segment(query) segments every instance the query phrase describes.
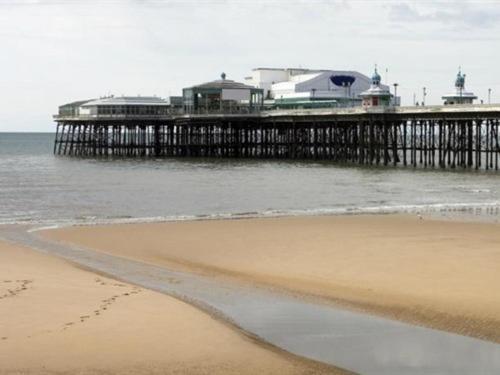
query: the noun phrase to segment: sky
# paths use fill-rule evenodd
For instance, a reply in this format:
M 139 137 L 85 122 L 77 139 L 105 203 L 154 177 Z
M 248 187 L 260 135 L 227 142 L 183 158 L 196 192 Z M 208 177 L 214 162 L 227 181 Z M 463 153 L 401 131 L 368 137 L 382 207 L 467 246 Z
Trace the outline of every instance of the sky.
M 219 78 L 224 71 L 229 79 L 240 81 L 255 67 L 298 67 L 320 69 L 356 70 L 370 76 L 376 63 L 385 84 L 397 82 L 403 105 L 412 105 L 414 96 L 421 102 L 423 87 L 427 90 L 426 104 L 440 104 L 442 95 L 452 90 L 459 65 L 467 75 L 466 87 L 486 103 L 491 88 L 491 102 L 500 102 L 500 1 L 424 1 L 270 0 L 0 0 L 0 131 L 54 131 L 53 115 L 59 105 L 76 100 L 94 98 L 106 95 L 155 95 L 163 97 L 181 94 L 182 88 Z

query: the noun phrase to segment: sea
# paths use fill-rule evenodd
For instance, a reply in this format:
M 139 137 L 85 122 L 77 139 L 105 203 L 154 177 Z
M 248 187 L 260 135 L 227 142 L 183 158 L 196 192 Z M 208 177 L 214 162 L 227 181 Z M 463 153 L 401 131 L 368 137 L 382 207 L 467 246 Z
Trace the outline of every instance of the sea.
M 412 213 L 454 217 L 474 217 L 498 222 L 500 217 L 500 173 L 495 171 L 416 169 L 409 167 L 367 167 L 339 165 L 328 161 L 307 161 L 165 158 L 84 158 L 56 156 L 52 153 L 54 133 L 0 133 L 0 224 L 13 224 L 60 225 L 181 220 L 304 215 Z

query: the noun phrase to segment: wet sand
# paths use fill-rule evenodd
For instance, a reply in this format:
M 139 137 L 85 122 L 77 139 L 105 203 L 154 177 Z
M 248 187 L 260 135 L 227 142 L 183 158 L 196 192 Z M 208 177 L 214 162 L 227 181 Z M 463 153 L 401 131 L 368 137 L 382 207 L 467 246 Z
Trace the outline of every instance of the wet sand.
M 76 267 L 65 261 L 29 249 L 0 242 L 0 374 L 58 374 L 67 373 L 90 374 L 207 374 L 262 373 L 266 374 L 285 373 L 293 374 L 342 373 L 335 369 L 295 357 L 272 347 L 264 345 L 190 305 L 165 295 L 113 280 Z
M 500 299 L 497 294 L 500 280 L 500 226 L 495 224 L 431 220 L 401 215 L 351 216 L 256 219 L 135 224 L 67 228 L 45 231 L 42 235 L 52 239 L 73 243 L 111 254 L 177 269 L 274 287 L 305 295 L 313 296 L 379 315 L 494 341 L 500 342 Z

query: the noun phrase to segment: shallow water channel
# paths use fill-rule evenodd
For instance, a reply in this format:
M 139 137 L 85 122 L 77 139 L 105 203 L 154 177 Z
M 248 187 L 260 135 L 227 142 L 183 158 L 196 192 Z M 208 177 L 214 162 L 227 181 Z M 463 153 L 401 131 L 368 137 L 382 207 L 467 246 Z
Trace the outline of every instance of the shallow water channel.
M 0 226 L 0 237 L 64 258 L 89 268 L 138 285 L 187 300 L 193 303 L 215 310 L 238 326 L 270 343 L 295 354 L 330 364 L 362 374 L 400 375 L 405 374 L 500 374 L 500 345 L 459 335 L 412 325 L 304 300 L 277 292 L 247 286 L 226 284 L 218 280 L 182 272 L 178 272 L 77 247 L 59 244 L 41 238 L 34 232 L 29 234 L 27 226 Z

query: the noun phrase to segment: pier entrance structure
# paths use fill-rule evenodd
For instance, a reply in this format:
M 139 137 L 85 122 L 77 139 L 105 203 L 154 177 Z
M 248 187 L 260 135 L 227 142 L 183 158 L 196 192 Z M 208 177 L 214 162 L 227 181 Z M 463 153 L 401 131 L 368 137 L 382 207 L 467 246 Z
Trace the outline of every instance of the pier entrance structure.
M 445 105 L 466 104 L 473 104 L 473 101 L 477 99 L 477 96 L 470 92 L 465 89 L 465 81 L 466 75 L 462 73 L 460 68 L 455 81 L 455 92 L 442 96 Z
M 362 104 L 364 107 L 368 107 L 389 106 L 391 103 L 391 99 L 392 95 L 387 87 L 383 87 L 381 84 L 381 77 L 377 71 L 376 67 L 374 73 L 372 77 L 372 83 L 369 89 L 363 92 L 359 95 L 362 99 Z
M 500 105 L 455 105 L 453 106 L 348 108 L 272 111 L 243 114 L 223 114 L 145 115 L 141 114 L 87 115 L 70 116 L 63 113 L 55 116 L 57 131 L 53 153 L 60 155 L 89 156 L 120 156 L 268 158 L 331 160 L 337 162 L 367 165 L 394 165 L 451 168 L 481 168 L 498 170 L 500 155 Z
M 195 114 L 224 113 L 228 114 L 235 113 L 250 113 L 258 111 L 262 108 L 264 99 L 263 90 L 252 86 L 226 79 L 225 73 L 221 73 L 221 79 L 187 88 L 183 89 L 184 113 Z

